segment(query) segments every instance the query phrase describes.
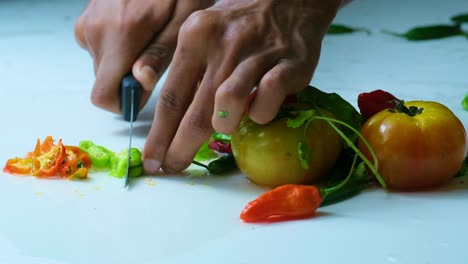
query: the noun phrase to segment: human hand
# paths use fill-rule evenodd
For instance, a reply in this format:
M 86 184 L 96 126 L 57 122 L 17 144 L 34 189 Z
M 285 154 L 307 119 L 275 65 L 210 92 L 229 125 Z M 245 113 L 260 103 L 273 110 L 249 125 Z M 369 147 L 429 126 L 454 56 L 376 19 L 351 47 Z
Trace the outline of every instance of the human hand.
M 302 1 L 298 0 L 221 0 L 208 9 L 193 13 L 183 25 L 179 33 L 179 41 L 167 79 L 162 89 L 157 103 L 153 125 L 147 138 L 144 151 L 144 162 L 146 173 L 153 174 L 161 167 L 166 171 L 171 173 L 180 171 L 189 166 L 198 149 L 209 137 L 214 129 L 222 133 L 232 133 L 238 126 L 243 115 L 247 100 L 254 87 L 257 87 L 257 94 L 250 107 L 249 115 L 252 120 L 258 123 L 267 123 L 273 119 L 286 95 L 296 93 L 307 86 L 311 79 L 319 58 L 322 40 L 341 3 L 340 0 L 323 1 L 319 0 Z
M 75 36 L 80 46 L 89 51 L 93 59 L 96 78 L 92 91 L 91 100 L 96 106 L 116 113 L 120 113 L 119 89 L 121 80 L 128 72 L 132 71 L 135 77 L 142 85 L 144 89 L 140 105 L 141 109 L 149 98 L 159 78 L 164 72 L 169 64 L 176 46 L 178 32 L 182 24 L 189 15 L 196 10 L 203 9 L 213 4 L 213 0 L 107 0 L 90 0 L 87 7 L 75 25 Z

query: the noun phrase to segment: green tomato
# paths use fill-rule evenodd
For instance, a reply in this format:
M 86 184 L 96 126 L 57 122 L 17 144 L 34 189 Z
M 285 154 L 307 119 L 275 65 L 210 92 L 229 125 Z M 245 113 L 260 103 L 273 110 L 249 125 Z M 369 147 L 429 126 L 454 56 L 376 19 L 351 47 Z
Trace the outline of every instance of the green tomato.
M 265 125 L 256 124 L 246 116 L 241 122 L 239 127 L 232 135 L 232 146 L 233 154 L 240 170 L 252 181 L 258 184 L 272 187 L 287 184 L 308 184 L 316 181 L 327 174 L 334 165 L 340 153 L 342 147 L 342 143 L 339 136 L 327 122 L 322 120 L 313 120 L 309 124 L 305 133 L 305 125 L 295 128 L 291 128 L 287 126 L 287 118 L 279 119 Z M 299 155 L 298 147 L 301 142 L 306 142 L 311 153 L 306 170 L 301 163 L 301 159 Z

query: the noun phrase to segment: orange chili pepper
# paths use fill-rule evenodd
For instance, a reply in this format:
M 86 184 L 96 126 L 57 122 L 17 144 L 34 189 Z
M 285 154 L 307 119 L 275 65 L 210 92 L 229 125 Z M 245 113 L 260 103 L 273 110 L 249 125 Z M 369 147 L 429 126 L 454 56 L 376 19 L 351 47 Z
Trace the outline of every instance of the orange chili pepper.
M 313 216 L 320 205 L 322 201 L 320 190 L 316 186 L 288 184 L 280 186 L 263 194 L 256 199 L 248 203 L 243 210 L 240 217 L 244 222 L 270 222 L 293 219 L 299 219 Z

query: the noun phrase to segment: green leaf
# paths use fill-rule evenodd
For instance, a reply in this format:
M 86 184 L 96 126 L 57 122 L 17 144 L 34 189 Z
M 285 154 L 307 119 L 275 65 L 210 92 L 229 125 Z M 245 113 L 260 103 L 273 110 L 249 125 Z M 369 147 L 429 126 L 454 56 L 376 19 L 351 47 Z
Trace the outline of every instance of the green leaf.
M 468 13 L 464 13 L 466 14 L 462 14 L 456 15 L 452 17 L 451 16 L 451 21 L 458 24 L 464 23 L 468 23 Z
M 438 39 L 455 36 L 464 35 L 460 25 L 456 24 L 457 25 L 433 25 L 417 27 L 413 28 L 409 30 L 404 33 L 398 33 L 387 30 L 382 30 L 382 34 L 383 33 L 399 37 L 406 38 L 407 40 L 416 41 L 429 40 Z
M 463 109 L 467 111 L 468 111 L 468 93 L 464 98 L 461 104 L 462 104 Z
M 352 27 L 341 24 L 331 24 L 327 31 L 327 34 L 335 35 L 340 34 L 348 34 L 356 32 L 364 32 L 368 34 L 369 35 L 371 34 L 370 30 L 369 30 L 365 28 L 360 28 Z
M 359 131 L 364 121 L 364 119 L 354 107 L 340 96 L 335 93 L 326 93 L 312 86 L 308 86 L 307 88 L 300 92 L 297 96 L 298 102 L 308 105 L 312 108 L 317 106 L 330 112 L 335 115 L 336 119 L 340 120 L 346 123 L 355 129 Z M 343 131 L 354 143 L 358 136 L 352 131 L 343 127 Z
M 287 126 L 291 128 L 297 128 L 303 125 L 303 124 L 307 124 L 308 122 L 312 120 L 315 115 L 315 111 L 313 110 L 304 110 L 306 111 L 302 111 L 298 112 L 296 117 L 292 118 L 288 118 L 287 122 Z
M 201 147 L 197 153 L 194 159 L 195 160 L 200 162 L 213 160 L 214 159 L 218 158 L 218 156 L 213 150 L 208 147 L 209 143 L 207 140 Z
M 309 168 L 309 161 L 311 160 L 312 156 L 312 150 L 305 139 L 302 140 L 298 142 L 298 146 L 297 153 L 298 153 L 301 165 L 301 166 L 304 170 L 308 170 Z

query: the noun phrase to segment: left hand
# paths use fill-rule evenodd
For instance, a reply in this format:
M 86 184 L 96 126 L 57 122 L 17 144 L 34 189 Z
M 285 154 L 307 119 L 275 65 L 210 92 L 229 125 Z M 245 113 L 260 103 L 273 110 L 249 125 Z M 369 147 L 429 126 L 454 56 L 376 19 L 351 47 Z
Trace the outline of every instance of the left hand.
M 248 114 L 253 121 L 263 124 L 272 120 L 277 113 L 285 97 L 289 94 L 296 93 L 306 87 L 310 81 L 319 59 L 322 40 L 342 1 L 336 0 L 285 1 L 281 0 L 221 0 L 208 9 L 193 13 L 182 25 L 170 72 L 160 94 L 152 127 L 148 136 L 144 151 L 146 173 L 153 174 L 161 167 L 169 173 L 178 172 L 188 167 L 200 146 L 209 138 L 214 129 L 219 132 L 229 134 L 237 128 L 243 115 L 247 100 L 254 87 L 259 89 Z

